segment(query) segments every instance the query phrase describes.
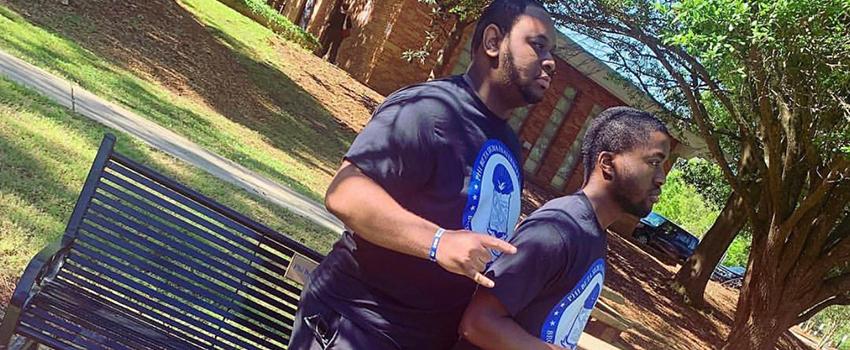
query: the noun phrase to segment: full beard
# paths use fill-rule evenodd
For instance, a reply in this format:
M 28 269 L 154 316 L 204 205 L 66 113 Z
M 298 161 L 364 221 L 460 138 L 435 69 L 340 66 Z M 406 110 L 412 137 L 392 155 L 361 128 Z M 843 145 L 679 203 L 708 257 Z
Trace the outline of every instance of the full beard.
M 542 94 L 538 95 L 533 90 L 534 81 L 524 82 L 521 77 L 514 61 L 514 58 L 511 52 L 505 52 L 505 67 L 508 72 L 509 82 L 512 85 L 517 87 L 522 95 L 523 101 L 527 104 L 534 104 L 540 102 L 543 98 Z
M 620 205 L 622 210 L 626 213 L 642 218 L 648 215 L 652 211 L 652 206 L 647 206 L 644 204 L 645 200 L 635 200 L 631 198 L 630 199 L 631 191 L 636 187 L 630 184 L 617 181 L 616 191 L 614 190 L 616 202 Z

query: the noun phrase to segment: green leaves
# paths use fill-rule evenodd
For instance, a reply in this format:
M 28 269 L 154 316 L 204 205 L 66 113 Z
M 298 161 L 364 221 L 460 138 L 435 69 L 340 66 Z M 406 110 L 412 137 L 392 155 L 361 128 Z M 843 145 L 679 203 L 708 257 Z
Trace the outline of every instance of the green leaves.
M 290 20 L 273 9 L 263 0 L 238 0 L 252 12 L 266 19 L 271 25 L 271 29 L 283 37 L 296 43 L 308 50 L 314 50 L 320 46 L 317 38 L 313 35 L 305 31 L 291 22 Z
M 662 195 L 659 202 L 654 206 L 653 210 L 663 215 L 698 237 L 700 237 L 707 232 L 718 216 L 720 210 L 706 201 L 696 187 L 687 182 L 684 178 L 680 167 L 676 166 L 668 175 L 666 183 L 662 188 Z

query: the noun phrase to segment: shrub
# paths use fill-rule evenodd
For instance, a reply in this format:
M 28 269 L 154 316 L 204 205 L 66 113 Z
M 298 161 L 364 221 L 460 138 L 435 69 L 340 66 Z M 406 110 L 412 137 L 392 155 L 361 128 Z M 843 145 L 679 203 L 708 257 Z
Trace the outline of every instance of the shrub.
M 321 46 L 317 38 L 293 23 L 287 18 L 273 9 L 263 0 L 232 0 L 243 6 L 254 15 L 253 18 L 259 21 L 276 33 L 286 39 L 292 41 L 310 51 L 315 51 Z M 230 1 L 223 1 L 227 3 Z
M 659 202 L 654 206 L 653 211 L 659 213 L 697 237 L 702 237 L 713 224 L 719 214 L 719 210 L 705 200 L 695 187 L 684 180 L 682 171 L 675 166 L 670 172 L 667 177 L 666 183 L 662 186 L 662 195 Z

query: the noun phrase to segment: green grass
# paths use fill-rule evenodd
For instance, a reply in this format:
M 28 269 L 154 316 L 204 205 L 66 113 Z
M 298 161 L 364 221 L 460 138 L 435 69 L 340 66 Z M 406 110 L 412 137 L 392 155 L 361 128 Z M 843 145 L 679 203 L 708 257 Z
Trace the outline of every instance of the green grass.
M 139 16 L 108 28 L 110 22 L 99 22 L 84 11 L 73 12 L 75 8 L 20 1 L 0 1 L 0 49 L 72 81 L 106 99 L 115 102 L 184 136 L 203 147 L 319 201 L 328 185 L 341 157 L 356 134 L 352 130 L 338 126 L 334 117 L 318 102 L 279 70 L 276 34 L 215 0 L 184 0 L 182 6 L 164 1 L 162 6 L 181 12 L 181 24 L 204 28 L 202 37 L 196 39 L 206 45 L 200 52 L 184 52 L 190 58 L 181 66 L 146 55 L 150 48 L 143 47 L 131 52 L 130 58 L 114 54 L 116 46 L 104 32 L 119 30 L 137 33 L 141 39 L 152 33 L 158 37 L 171 36 L 174 30 L 166 25 L 156 27 L 160 21 Z M 233 88 L 235 96 L 226 96 L 228 91 L 214 90 L 230 81 L 203 83 L 189 94 L 180 97 L 164 86 L 170 79 L 152 79 L 139 72 L 137 66 L 144 65 L 152 70 L 168 72 L 191 87 L 207 75 L 215 75 L 207 67 L 200 67 L 200 73 L 191 66 L 192 57 L 206 54 L 203 50 L 207 50 L 232 63 L 236 72 L 231 76 L 246 80 L 244 84 Z M 182 50 L 178 47 L 163 46 L 163 50 Z M 134 50 L 129 44 L 119 49 Z
M 325 253 L 338 235 L 320 226 L 173 158 L 165 154 L 152 149 L 128 135 L 109 129 L 53 103 L 38 94 L 0 77 L 0 307 L 7 301 L 15 282 L 31 258 L 47 243 L 60 237 L 82 186 L 103 135 L 109 131 L 118 137 L 117 151 L 170 177 L 234 209 Z

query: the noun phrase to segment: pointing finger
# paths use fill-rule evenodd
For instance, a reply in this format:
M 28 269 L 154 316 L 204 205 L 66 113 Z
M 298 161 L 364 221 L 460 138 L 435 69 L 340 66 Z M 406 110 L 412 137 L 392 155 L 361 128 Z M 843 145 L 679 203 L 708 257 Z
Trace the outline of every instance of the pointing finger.
M 482 286 L 487 288 L 491 288 L 494 287 L 495 283 L 493 281 L 482 274 L 478 272 L 475 272 L 475 274 L 472 279 L 476 283 Z
M 484 236 L 482 243 L 485 247 L 499 251 L 508 254 L 516 254 L 516 247 L 504 241 L 494 237 L 490 236 Z

